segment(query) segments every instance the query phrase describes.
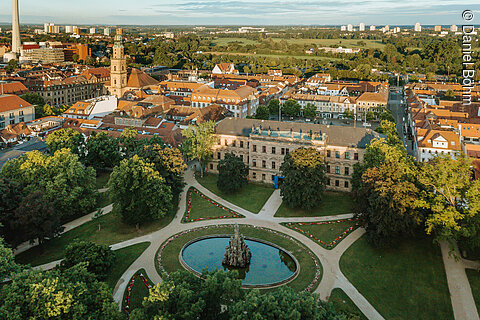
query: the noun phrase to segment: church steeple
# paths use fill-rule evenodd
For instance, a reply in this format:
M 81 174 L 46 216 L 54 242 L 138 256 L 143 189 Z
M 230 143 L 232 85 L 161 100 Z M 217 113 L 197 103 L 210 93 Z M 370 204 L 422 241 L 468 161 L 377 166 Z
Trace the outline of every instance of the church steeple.
M 127 82 L 127 69 L 126 58 L 124 52 L 123 40 L 121 35 L 115 35 L 115 42 L 113 48 L 113 52 L 111 60 L 111 80 L 110 93 L 120 98 L 122 97 L 126 90 Z

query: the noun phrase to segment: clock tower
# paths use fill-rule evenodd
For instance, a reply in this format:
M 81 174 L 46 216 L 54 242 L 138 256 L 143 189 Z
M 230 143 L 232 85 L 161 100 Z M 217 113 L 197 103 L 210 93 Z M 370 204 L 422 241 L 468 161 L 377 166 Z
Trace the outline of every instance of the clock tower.
M 115 35 L 115 42 L 113 48 L 113 54 L 111 60 L 111 76 L 110 93 L 118 98 L 122 97 L 126 90 L 127 82 L 127 67 L 126 58 L 124 52 L 123 40 L 121 35 Z

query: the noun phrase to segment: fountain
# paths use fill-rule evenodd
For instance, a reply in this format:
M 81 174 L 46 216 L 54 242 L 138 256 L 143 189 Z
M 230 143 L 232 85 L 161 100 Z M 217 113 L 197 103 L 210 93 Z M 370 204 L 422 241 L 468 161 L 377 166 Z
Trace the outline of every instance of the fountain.
M 246 244 L 243 235 L 240 234 L 238 224 L 235 224 L 234 229 L 234 233 L 230 239 L 226 250 L 222 264 L 229 267 L 242 268 L 246 268 L 250 263 L 251 258 L 251 254 L 250 250 Z

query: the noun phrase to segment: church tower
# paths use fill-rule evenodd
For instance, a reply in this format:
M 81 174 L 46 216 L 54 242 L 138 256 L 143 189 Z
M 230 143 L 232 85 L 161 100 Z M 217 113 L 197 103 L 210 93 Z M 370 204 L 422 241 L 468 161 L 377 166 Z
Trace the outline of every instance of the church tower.
M 127 82 L 127 69 L 126 58 L 124 54 L 124 49 L 122 37 L 121 35 L 115 35 L 115 42 L 113 48 L 113 54 L 111 60 L 111 76 L 110 93 L 118 98 L 122 97 L 126 90 Z

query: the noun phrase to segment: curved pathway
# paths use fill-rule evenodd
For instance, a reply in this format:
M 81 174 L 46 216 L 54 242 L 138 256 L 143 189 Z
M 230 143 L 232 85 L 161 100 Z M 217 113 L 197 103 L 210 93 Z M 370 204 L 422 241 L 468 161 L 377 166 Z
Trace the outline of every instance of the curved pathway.
M 179 207 L 176 215 L 171 223 L 162 229 L 148 235 L 111 246 L 116 249 L 139 242 L 149 241 L 152 243 L 127 270 L 118 281 L 114 290 L 114 299 L 121 306 L 124 293 L 129 281 L 136 271 L 143 268 L 152 282 L 157 283 L 162 282 L 155 266 L 156 254 L 162 243 L 175 234 L 191 229 L 200 227 L 238 223 L 268 228 L 288 235 L 307 246 L 317 257 L 322 264 L 323 270 L 321 282 L 314 292 L 318 293 L 322 299 L 327 300 L 334 288 L 341 288 L 369 319 L 384 319 L 373 307 L 355 288 L 340 271 L 339 262 L 341 256 L 350 245 L 363 235 L 364 229 L 358 229 L 344 239 L 332 250 L 327 250 L 309 238 L 280 224 L 282 222 L 293 222 L 300 221 L 305 222 L 326 221 L 351 218 L 353 214 L 310 218 L 286 218 L 274 217 L 275 213 L 281 204 L 280 194 L 278 190 L 274 191 L 258 214 L 253 213 L 223 199 L 201 185 L 195 180 L 193 170 L 186 170 L 185 175 L 185 187 L 180 196 Z M 206 220 L 197 222 L 183 223 L 181 221 L 186 209 L 186 201 L 187 191 L 192 186 L 196 188 L 211 199 L 245 216 L 245 218 L 237 219 Z

